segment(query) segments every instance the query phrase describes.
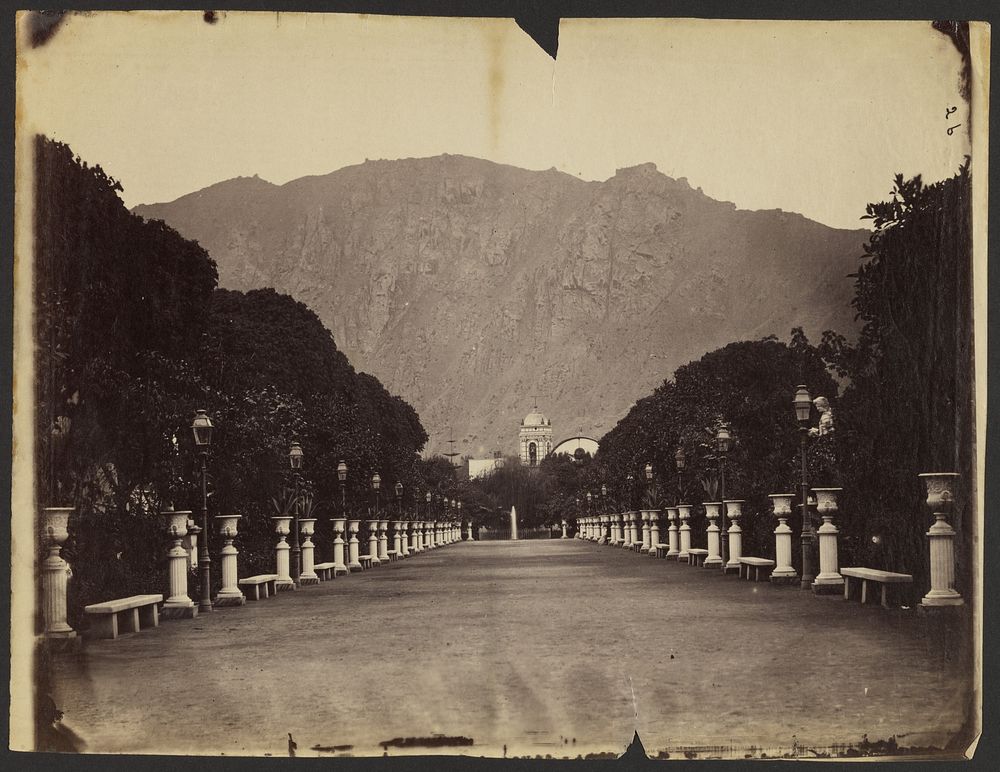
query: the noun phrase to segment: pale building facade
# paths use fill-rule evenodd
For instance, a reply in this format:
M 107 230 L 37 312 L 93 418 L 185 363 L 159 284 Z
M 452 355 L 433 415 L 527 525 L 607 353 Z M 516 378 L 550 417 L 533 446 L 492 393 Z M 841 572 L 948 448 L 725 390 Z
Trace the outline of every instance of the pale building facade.
M 519 453 L 522 463 L 532 467 L 537 466 L 553 449 L 552 436 L 553 432 L 551 422 L 541 413 L 536 408 L 522 420 L 519 432 Z

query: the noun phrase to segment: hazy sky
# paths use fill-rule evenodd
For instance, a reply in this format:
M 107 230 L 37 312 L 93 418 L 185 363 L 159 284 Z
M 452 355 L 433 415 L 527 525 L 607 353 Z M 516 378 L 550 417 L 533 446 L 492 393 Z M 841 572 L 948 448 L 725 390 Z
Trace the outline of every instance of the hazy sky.
M 896 171 L 936 181 L 953 173 L 968 150 L 966 106 L 958 99 L 959 58 L 948 38 L 917 22 L 779 22 L 672 20 L 566 20 L 561 23 L 558 61 L 554 61 L 511 21 L 229 12 L 211 26 L 198 13 L 100 13 L 68 19 L 50 43 L 34 51 L 21 47 L 17 99 L 23 127 L 68 142 L 78 154 L 122 181 L 127 205 L 165 201 L 231 177 L 256 174 L 277 184 L 372 159 L 465 154 L 532 169 L 556 168 L 587 179 L 607 179 L 617 168 L 652 161 L 667 175 L 686 178 L 709 195 L 751 209 L 782 208 L 839 227 L 857 227 L 866 202 L 886 198 Z M 964 125 L 949 137 L 947 126 Z

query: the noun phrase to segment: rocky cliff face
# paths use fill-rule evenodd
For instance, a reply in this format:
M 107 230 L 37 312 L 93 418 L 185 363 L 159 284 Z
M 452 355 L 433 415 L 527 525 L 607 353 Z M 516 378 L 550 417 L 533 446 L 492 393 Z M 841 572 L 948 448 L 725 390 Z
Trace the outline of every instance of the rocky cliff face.
M 866 232 L 832 229 L 790 212 L 739 210 L 659 173 L 652 164 L 624 169 L 605 182 L 586 182 L 554 170 L 533 172 L 458 155 L 372 162 L 276 186 L 254 177 L 230 180 L 168 203 L 136 207 L 137 214 L 166 221 L 184 236 L 198 240 L 218 262 L 221 285 L 240 290 L 271 286 L 311 306 L 326 324 L 356 368 L 371 373 L 416 407 L 431 437 L 430 450 L 445 450 L 450 426 L 460 452 L 480 455 L 497 446 L 514 453 L 519 420 L 537 403 L 553 422 L 556 440 L 579 433 L 599 437 L 678 366 L 730 341 L 776 334 L 786 340 L 791 327 L 801 324 L 812 339 L 828 328 L 853 332 L 852 280 Z

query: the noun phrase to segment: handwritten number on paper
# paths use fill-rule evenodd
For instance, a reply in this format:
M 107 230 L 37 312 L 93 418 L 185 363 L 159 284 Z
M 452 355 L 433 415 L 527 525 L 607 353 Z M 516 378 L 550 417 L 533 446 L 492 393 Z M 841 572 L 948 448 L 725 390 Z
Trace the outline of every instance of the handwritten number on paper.
M 952 106 L 946 108 L 945 120 L 948 121 L 950 117 L 953 113 L 957 112 L 957 106 Z M 945 132 L 950 136 L 952 136 L 955 129 L 959 128 L 963 124 L 957 124 L 954 126 L 948 127 Z

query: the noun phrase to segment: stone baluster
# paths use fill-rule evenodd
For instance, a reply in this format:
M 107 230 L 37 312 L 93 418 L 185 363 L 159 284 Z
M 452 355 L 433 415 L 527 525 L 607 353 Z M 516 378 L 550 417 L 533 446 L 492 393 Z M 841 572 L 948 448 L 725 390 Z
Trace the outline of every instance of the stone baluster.
M 378 558 L 381 563 L 386 563 L 390 561 L 390 557 L 388 553 L 388 520 L 380 520 L 378 523 Z
M 720 548 L 720 528 L 717 521 L 721 513 L 722 502 L 704 502 L 708 525 L 706 529 L 707 545 L 708 554 L 703 564 L 703 568 L 721 568 L 723 564 Z
M 232 543 L 237 535 L 237 525 L 242 516 L 230 514 L 231 515 L 218 515 L 214 517 L 219 536 L 223 539 L 224 545 L 220 551 L 220 556 L 222 585 L 213 603 L 214 606 L 240 606 L 245 605 L 245 598 L 238 585 L 238 565 L 237 561 L 238 551 Z
M 69 564 L 61 557 L 62 546 L 68 538 L 68 519 L 75 508 L 67 507 L 50 507 L 42 509 L 41 528 L 42 536 L 48 555 L 41 563 L 42 613 L 45 639 L 70 639 L 76 637 L 76 633 L 67 622 L 67 592 L 68 580 L 71 572 Z M 64 644 L 71 647 L 76 644 Z
M 729 559 L 724 568 L 725 573 L 740 573 L 740 564 L 739 559 L 742 555 L 742 530 L 739 525 L 738 520 L 742 513 L 742 505 L 745 500 L 725 500 L 724 504 L 726 513 L 730 520 L 730 526 L 727 532 L 728 536 Z
M 676 559 L 681 562 L 690 562 L 691 536 L 691 530 L 689 522 L 691 509 L 691 505 L 681 504 L 677 507 L 679 513 L 680 523 L 679 529 L 680 549 Z
M 668 550 L 665 556 L 668 559 L 677 560 L 679 553 L 679 540 L 677 520 L 678 512 L 676 507 L 671 507 L 667 509 L 669 525 L 668 526 Z
M 379 566 L 382 562 L 378 556 L 379 550 L 379 521 L 376 519 L 367 521 L 368 531 L 368 555 L 370 556 L 373 567 Z
M 351 571 L 359 571 L 364 568 L 360 561 L 359 537 L 360 527 L 360 520 L 348 520 L 348 569 Z
M 198 608 L 188 595 L 188 576 L 189 556 L 183 544 L 188 528 L 188 522 L 192 512 L 167 510 L 160 513 L 165 519 L 168 536 L 172 542 L 172 547 L 168 550 L 169 578 L 169 594 L 160 612 L 160 616 L 165 619 L 176 619 L 193 618 L 197 616 Z
M 276 516 L 271 518 L 275 525 L 275 531 L 279 539 L 275 549 L 276 555 L 276 570 L 277 577 L 276 584 L 276 591 L 286 591 L 295 590 L 296 586 L 290 575 L 290 547 L 285 539 L 290 533 L 291 516 Z
M 792 513 L 791 504 L 795 494 L 770 494 L 774 513 L 779 522 L 774 530 L 775 540 L 775 560 L 776 564 L 770 576 L 771 584 L 798 584 L 798 576 L 792 564 L 792 528 L 786 523 Z
M 956 532 L 947 520 L 952 509 L 954 498 L 954 488 L 960 475 L 956 473 L 924 473 L 917 476 L 924 480 L 927 493 L 926 504 L 935 521 L 926 534 L 929 540 L 930 558 L 930 589 L 921 601 L 921 605 L 926 607 L 945 606 L 959 606 L 964 604 L 963 598 L 954 588 L 955 576 L 954 539 Z
M 343 536 L 346 525 L 346 518 L 331 518 L 334 533 L 333 550 L 333 571 L 335 576 L 349 573 L 349 569 L 345 563 L 345 542 Z
M 843 488 L 813 488 L 817 498 L 817 511 L 824 521 L 817 531 L 819 544 L 820 570 L 813 582 L 812 589 L 815 594 L 840 594 L 843 590 L 843 577 L 839 574 L 838 553 L 838 530 L 832 521 L 837 509 L 837 495 Z
M 316 518 L 300 518 L 300 533 L 303 538 L 301 546 L 301 570 L 299 580 L 300 586 L 319 584 L 319 578 L 315 571 L 315 545 L 311 538 L 315 532 Z

